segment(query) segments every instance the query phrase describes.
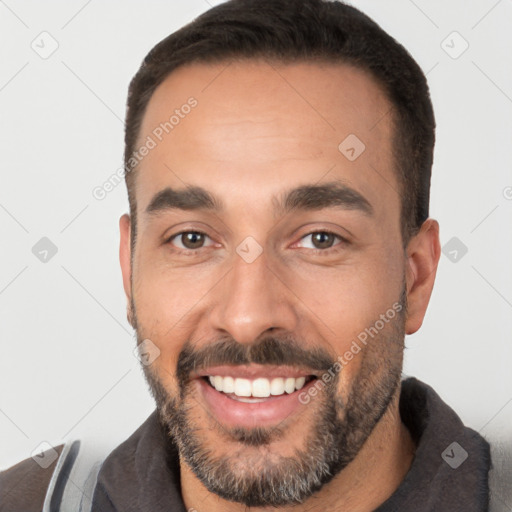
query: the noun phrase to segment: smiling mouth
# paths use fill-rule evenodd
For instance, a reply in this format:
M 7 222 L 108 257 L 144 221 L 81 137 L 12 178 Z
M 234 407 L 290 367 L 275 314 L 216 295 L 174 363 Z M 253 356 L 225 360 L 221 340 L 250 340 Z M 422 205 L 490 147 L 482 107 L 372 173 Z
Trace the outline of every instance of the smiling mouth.
M 260 377 L 252 379 L 242 378 L 237 378 L 230 376 L 210 375 L 203 378 L 212 388 L 228 397 L 241 402 L 254 403 L 262 402 L 271 397 L 277 397 L 294 393 L 300 390 L 316 377 L 312 375 L 308 376 L 292 377 L 282 377 L 268 378 Z
M 219 365 L 200 370 L 192 378 L 205 409 L 217 422 L 229 428 L 262 428 L 276 426 L 297 415 L 306 413 L 300 395 L 308 391 L 323 374 L 312 369 L 304 369 L 288 366 L 250 364 L 248 365 Z

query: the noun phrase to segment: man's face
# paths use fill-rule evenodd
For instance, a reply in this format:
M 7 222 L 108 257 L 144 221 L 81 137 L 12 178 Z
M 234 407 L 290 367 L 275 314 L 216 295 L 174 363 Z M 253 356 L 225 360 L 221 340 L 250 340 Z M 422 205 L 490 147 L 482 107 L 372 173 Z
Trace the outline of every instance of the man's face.
M 137 237 L 131 266 L 123 264 L 125 286 L 132 305 L 138 341 L 149 339 L 160 351 L 159 357 L 144 369 L 163 419 L 177 440 L 183 461 L 213 493 L 251 505 L 278 504 L 301 501 L 353 460 L 396 394 L 401 371 L 405 318 L 405 260 L 401 238 L 399 186 L 393 168 L 391 107 L 377 84 L 363 72 L 348 66 L 308 64 L 282 65 L 248 61 L 242 63 L 186 66 L 172 73 L 156 90 L 149 103 L 140 132 L 140 145 L 150 138 L 157 143 L 142 160 L 136 173 Z M 167 132 L 157 129 L 179 109 L 179 121 Z M 122 224 L 122 246 L 129 247 L 128 221 Z M 272 493 L 272 482 L 281 482 L 280 497 Z M 181 109 L 192 96 L 198 105 Z M 330 369 L 333 378 L 321 380 Z

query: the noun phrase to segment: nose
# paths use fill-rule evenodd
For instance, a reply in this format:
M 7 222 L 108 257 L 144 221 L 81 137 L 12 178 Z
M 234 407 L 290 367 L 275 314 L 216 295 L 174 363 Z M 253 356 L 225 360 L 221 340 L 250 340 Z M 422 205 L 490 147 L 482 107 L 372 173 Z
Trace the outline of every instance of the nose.
M 240 343 L 248 344 L 253 342 L 259 337 L 270 332 L 284 331 L 293 332 L 297 326 L 298 318 L 294 306 L 294 295 L 287 285 L 279 276 L 277 271 L 270 266 L 264 252 L 254 261 L 249 263 L 235 253 L 232 268 L 221 281 L 216 288 L 216 299 L 210 315 L 211 327 L 223 334 L 228 334 Z

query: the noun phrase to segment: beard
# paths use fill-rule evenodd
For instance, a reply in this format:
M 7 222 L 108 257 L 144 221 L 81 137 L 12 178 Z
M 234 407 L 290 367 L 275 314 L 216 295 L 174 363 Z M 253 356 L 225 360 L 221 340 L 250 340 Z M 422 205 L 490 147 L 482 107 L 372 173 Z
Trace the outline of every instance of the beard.
M 307 406 L 316 408 L 310 416 L 310 426 L 300 448 L 295 448 L 292 456 L 279 455 L 272 447 L 273 441 L 286 440 L 287 430 L 281 425 L 263 428 L 226 428 L 212 417 L 209 424 L 196 413 L 201 407 L 189 377 L 192 370 L 226 364 L 235 365 L 262 364 L 301 367 L 325 373 L 335 365 L 336 359 L 324 349 L 307 350 L 300 347 L 307 346 L 290 335 L 265 337 L 250 345 L 243 345 L 230 338 L 223 338 L 199 348 L 187 342 L 178 356 L 176 374 L 179 392 L 173 397 L 150 366 L 142 365 L 145 376 L 156 403 L 160 420 L 178 449 L 181 458 L 209 491 L 227 500 L 253 507 L 271 506 L 275 507 L 302 503 L 342 471 L 357 455 L 397 393 L 401 378 L 405 332 L 406 302 L 405 288 L 398 303 L 403 306 L 395 317 L 376 335 L 371 338 L 357 357 L 362 357 L 359 372 L 355 375 L 345 399 L 338 392 L 339 373 L 329 382 Z M 238 447 L 220 455 L 214 451 L 224 442 Z M 132 302 L 133 323 L 139 343 L 144 339 L 138 328 L 134 305 Z M 208 443 L 207 436 L 216 435 L 215 443 Z

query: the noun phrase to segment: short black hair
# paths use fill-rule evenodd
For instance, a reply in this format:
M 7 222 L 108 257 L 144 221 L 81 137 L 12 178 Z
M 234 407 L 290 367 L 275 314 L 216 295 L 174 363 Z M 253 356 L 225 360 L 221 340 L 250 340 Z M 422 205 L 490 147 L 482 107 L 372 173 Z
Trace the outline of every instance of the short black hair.
M 426 78 L 421 69 L 405 48 L 389 35 L 377 24 L 358 9 L 338 1 L 318 0 L 230 0 L 207 11 L 193 21 L 164 39 L 149 52 L 129 86 L 125 135 L 125 175 L 132 221 L 132 249 L 136 238 L 136 224 L 135 169 L 128 165 L 136 147 L 145 110 L 154 91 L 172 71 L 187 64 L 224 62 L 232 60 L 255 59 L 267 59 L 284 63 L 305 62 L 326 62 L 336 64 L 349 64 L 369 73 L 380 86 L 392 106 L 394 163 L 400 187 L 402 239 L 405 245 L 428 217 L 431 173 L 435 135 L 435 120 Z

